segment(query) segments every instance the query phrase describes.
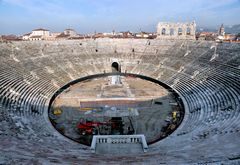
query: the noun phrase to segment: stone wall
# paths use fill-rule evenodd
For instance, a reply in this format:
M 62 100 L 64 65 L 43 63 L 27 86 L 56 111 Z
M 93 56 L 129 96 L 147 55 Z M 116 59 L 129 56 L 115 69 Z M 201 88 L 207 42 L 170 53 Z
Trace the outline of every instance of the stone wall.
M 194 40 L 196 39 L 195 35 L 196 31 L 196 24 L 195 22 L 189 23 L 177 23 L 163 22 L 159 22 L 157 26 L 157 38 L 160 39 L 187 39 Z

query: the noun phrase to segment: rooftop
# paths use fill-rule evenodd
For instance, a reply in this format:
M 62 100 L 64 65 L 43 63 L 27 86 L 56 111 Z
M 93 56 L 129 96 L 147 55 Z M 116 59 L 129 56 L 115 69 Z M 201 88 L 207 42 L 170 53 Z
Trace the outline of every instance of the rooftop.
M 49 30 L 41 28 L 36 29 L 32 30 L 33 31 L 49 31 Z

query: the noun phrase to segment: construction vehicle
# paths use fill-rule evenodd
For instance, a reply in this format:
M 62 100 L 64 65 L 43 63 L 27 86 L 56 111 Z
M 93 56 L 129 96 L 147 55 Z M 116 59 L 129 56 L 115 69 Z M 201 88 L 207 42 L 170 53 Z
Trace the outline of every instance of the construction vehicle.
M 77 129 L 79 134 L 82 135 L 91 135 L 102 134 L 101 131 L 102 133 L 101 129 L 104 128 L 104 134 L 116 134 L 120 135 L 123 134 L 123 127 L 124 125 L 121 117 L 112 117 L 109 121 L 105 122 L 99 122 L 87 120 L 82 119 L 77 125 Z
M 105 124 L 100 122 L 95 122 L 87 120 L 85 121 L 81 121 L 77 124 L 77 128 L 80 135 L 94 135 L 98 134 L 98 128 L 99 126 Z
M 53 110 L 53 114 L 58 116 L 62 114 L 62 110 L 60 108 L 56 108 Z
M 175 111 L 173 111 L 172 114 L 173 119 L 176 120 L 177 118 L 177 112 Z

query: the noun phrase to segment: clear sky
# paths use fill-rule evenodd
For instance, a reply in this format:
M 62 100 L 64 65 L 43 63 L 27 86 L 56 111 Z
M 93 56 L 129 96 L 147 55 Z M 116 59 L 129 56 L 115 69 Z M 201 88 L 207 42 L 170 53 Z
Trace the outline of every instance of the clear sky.
M 0 34 L 21 34 L 29 32 L 33 29 L 41 27 L 46 28 L 53 32 L 61 32 L 66 28 L 74 28 L 79 33 L 92 33 L 96 30 L 98 32 L 109 32 L 113 30 L 120 31 L 130 30 L 135 32 L 140 30 L 147 31 L 156 31 L 156 26 L 159 21 L 189 22 L 195 20 L 198 26 L 205 27 L 215 28 L 222 23 L 226 25 L 240 24 L 240 0 L 0 0 Z

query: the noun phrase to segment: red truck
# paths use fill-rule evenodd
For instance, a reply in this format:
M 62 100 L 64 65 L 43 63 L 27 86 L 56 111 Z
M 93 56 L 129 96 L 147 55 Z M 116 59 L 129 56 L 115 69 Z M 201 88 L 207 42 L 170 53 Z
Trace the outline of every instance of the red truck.
M 96 122 L 90 121 L 86 121 L 84 122 L 79 122 L 79 125 L 78 123 L 77 128 L 79 132 L 79 134 L 84 135 L 94 135 L 98 134 L 98 126 L 105 124 L 106 123 Z
M 87 121 L 82 120 L 77 124 L 77 128 L 80 135 L 95 135 L 99 133 L 99 126 L 106 126 L 110 127 L 109 133 L 112 134 L 122 134 L 123 132 L 123 127 L 122 118 L 118 117 L 114 118 L 113 118 L 107 122 L 101 122 L 91 121 L 85 120 Z

